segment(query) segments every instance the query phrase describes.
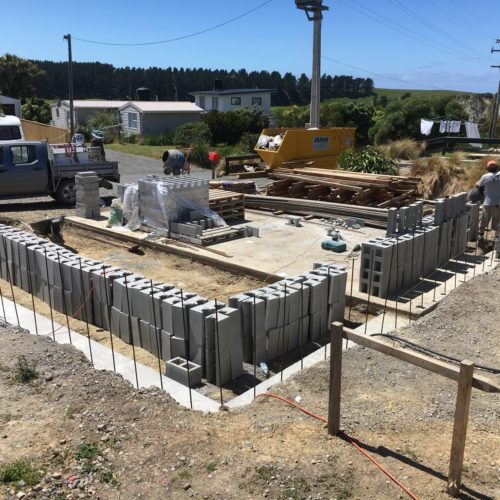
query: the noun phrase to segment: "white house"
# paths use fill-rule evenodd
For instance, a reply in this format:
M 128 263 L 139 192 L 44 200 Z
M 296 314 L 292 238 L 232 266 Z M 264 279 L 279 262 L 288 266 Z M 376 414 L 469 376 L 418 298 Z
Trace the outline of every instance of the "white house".
M 98 111 L 106 110 L 116 113 L 118 116 L 118 110 L 129 101 L 95 100 L 73 100 L 74 120 L 75 124 L 83 124 L 87 122 L 90 117 Z M 63 128 L 70 128 L 70 107 L 69 100 L 63 100 L 51 105 L 51 112 L 52 116 L 51 125 Z
M 167 130 L 173 131 L 178 127 L 187 123 L 199 121 L 204 113 L 204 110 L 193 103 L 181 101 L 129 101 L 119 109 L 121 124 L 121 128 L 125 135 L 135 134 L 142 135 L 159 135 Z
M 214 109 L 223 112 L 245 108 L 253 108 L 261 111 L 265 114 L 270 114 L 271 108 L 271 99 L 272 89 L 215 89 L 207 91 L 197 91 L 189 93 L 194 96 L 196 105 L 207 111 Z
M 0 110 L 6 115 L 10 115 L 15 116 L 22 119 L 21 100 L 17 99 L 6 96 L 0 94 Z

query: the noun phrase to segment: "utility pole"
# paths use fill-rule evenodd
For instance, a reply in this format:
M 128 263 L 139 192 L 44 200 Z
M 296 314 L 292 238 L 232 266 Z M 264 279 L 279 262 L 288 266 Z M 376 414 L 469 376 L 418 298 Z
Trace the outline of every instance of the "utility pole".
M 500 99 L 500 79 L 499 82 L 498 89 L 496 95 L 495 103 L 493 107 L 493 111 L 491 123 L 489 133 L 489 138 L 494 138 L 496 134 L 496 128 L 499 109 Z M 500 49 L 494 49 L 492 46 L 491 53 L 496 52 L 500 52 Z M 492 65 L 491 68 L 500 68 L 500 65 Z M 495 43 L 500 44 L 500 39 L 497 39 Z
M 323 18 L 323 11 L 329 10 L 329 7 L 322 5 L 323 0 L 295 0 L 296 6 L 299 10 L 304 10 L 309 21 L 314 21 L 313 44 L 312 74 L 311 83 L 310 123 L 310 127 L 315 128 L 319 128 L 320 124 L 320 69 L 321 47 L 321 22 Z
M 68 67 L 69 89 L 70 116 L 70 134 L 72 139 L 75 131 L 74 122 L 74 114 L 73 91 L 73 80 L 72 57 L 71 34 L 66 34 L 68 35 L 64 35 L 63 39 L 68 41 Z

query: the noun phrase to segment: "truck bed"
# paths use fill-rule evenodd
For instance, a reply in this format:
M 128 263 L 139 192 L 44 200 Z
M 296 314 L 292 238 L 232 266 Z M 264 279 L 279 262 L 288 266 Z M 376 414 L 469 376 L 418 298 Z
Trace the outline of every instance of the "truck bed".
M 58 179 L 71 178 L 75 177 L 78 172 L 93 171 L 100 177 L 112 181 L 119 182 L 118 162 L 111 162 L 105 161 L 103 162 L 93 162 L 79 163 L 75 162 L 61 163 L 57 163 L 51 162 L 52 175 L 54 179 Z

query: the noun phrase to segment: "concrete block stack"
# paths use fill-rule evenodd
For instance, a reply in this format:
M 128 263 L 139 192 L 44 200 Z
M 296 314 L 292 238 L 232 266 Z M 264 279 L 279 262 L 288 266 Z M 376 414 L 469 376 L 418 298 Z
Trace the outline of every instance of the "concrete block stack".
M 229 305 L 241 312 L 241 334 L 244 361 L 249 363 L 273 360 L 294 350 L 309 341 L 315 341 L 327 335 L 330 322 L 335 321 L 343 321 L 344 315 L 347 274 L 343 266 L 330 266 L 318 263 L 313 271 L 294 277 L 288 278 L 263 288 L 252 290 L 230 297 Z
M 201 212 L 209 210 L 209 181 L 191 176 L 187 177 L 166 177 L 149 176 L 139 180 L 139 205 L 141 222 L 159 230 L 169 231 L 171 222 L 180 223 L 203 219 Z M 192 213 L 197 211 L 197 215 Z
M 416 284 L 419 280 L 463 253 L 467 248 L 467 239 L 476 238 L 479 212 L 478 205 L 466 203 L 467 193 L 460 193 L 448 198 L 436 200 L 434 215 L 423 217 L 423 202 L 417 202 L 407 207 L 388 209 L 388 225 L 386 237 L 374 238 L 363 243 L 361 253 L 359 291 L 383 298 L 399 292 Z
M 96 218 L 100 216 L 99 178 L 95 172 L 88 171 L 79 173 L 75 176 L 76 202 L 76 215 L 80 217 L 89 218 Z

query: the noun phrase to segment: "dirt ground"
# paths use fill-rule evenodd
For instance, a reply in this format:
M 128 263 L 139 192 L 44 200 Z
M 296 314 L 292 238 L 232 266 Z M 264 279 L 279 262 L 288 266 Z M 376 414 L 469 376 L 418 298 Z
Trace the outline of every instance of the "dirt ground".
M 67 345 L 61 346 L 44 337 L 29 336 L 9 328 L 0 330 L 0 346 L 0 479 L 5 477 L 5 466 L 24 458 L 33 469 L 31 487 L 25 480 L 0 485 L 0 494 L 7 498 L 126 498 L 331 498 L 404 498 L 408 495 L 345 440 L 328 436 L 323 423 L 274 398 L 261 397 L 243 410 L 204 415 L 181 408 L 160 390 L 135 390 L 120 377 L 106 371 L 94 371 L 82 354 Z M 445 492 L 456 394 L 456 383 L 365 349 L 349 349 L 343 356 L 342 428 L 419 498 L 437 499 L 448 498 Z M 499 369 L 498 296 L 500 270 L 479 277 L 451 292 L 432 313 L 398 332 L 400 336 L 456 357 Z M 499 395 L 473 391 L 463 472 L 463 498 L 500 498 L 500 476 Z M 326 417 L 328 402 L 328 362 L 324 362 L 273 388 L 272 392 L 300 401 L 302 406 Z M 37 378 L 24 384 L 17 380 L 19 356 L 25 355 L 28 367 L 36 366 Z M 499 383 L 500 375 L 481 372 Z

